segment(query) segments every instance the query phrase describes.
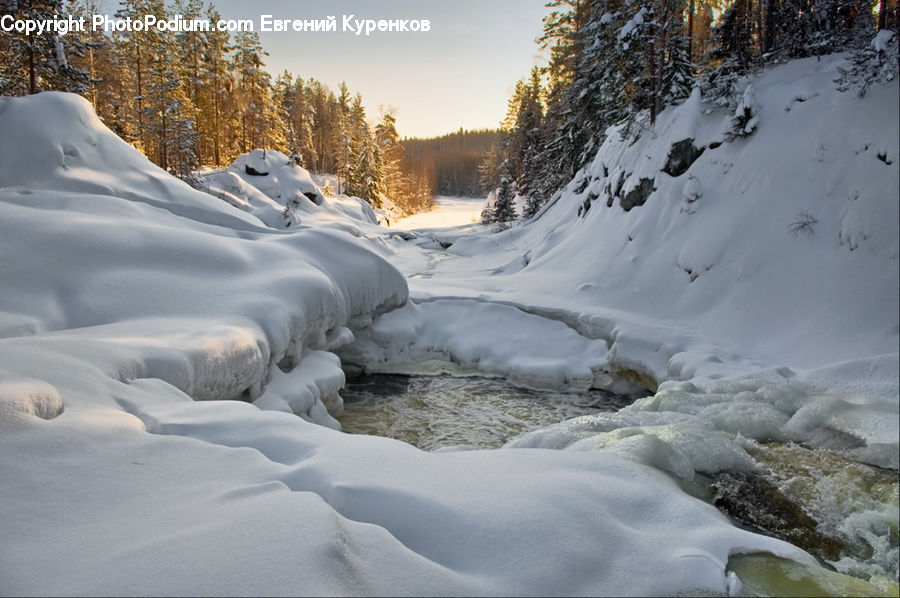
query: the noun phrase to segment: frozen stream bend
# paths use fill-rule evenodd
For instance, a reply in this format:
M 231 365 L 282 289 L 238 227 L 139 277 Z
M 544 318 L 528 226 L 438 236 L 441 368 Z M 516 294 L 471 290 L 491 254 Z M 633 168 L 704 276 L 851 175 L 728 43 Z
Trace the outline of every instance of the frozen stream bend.
M 784 366 L 772 367 L 702 340 L 668 324 L 600 308 L 588 313 L 517 302 L 498 281 L 510 270 L 505 251 L 475 256 L 453 253 L 453 244 L 468 234 L 485 235 L 478 225 L 416 231 L 415 249 L 398 248 L 396 264 L 407 271 L 412 302 L 404 308 L 381 316 L 342 356 L 348 364 L 364 362 L 368 372 L 499 376 L 523 385 L 563 389 L 603 388 L 620 392 L 660 391 L 622 411 L 578 418 L 514 439 L 508 446 L 598 451 L 621 455 L 669 473 L 691 493 L 715 503 L 742 525 L 794 541 L 840 571 L 865 578 L 887 580 L 896 577 L 898 500 L 896 442 L 893 421 L 897 407 L 886 400 L 882 408 L 863 408 L 850 397 L 860 389 L 851 387 L 843 394 L 833 378 L 855 383 L 873 373 L 876 381 L 897 370 L 894 358 L 845 364 L 835 371 L 798 372 Z M 477 286 L 461 272 L 482 272 Z M 891 396 L 891 382 L 873 390 Z M 860 438 L 861 418 L 869 436 Z

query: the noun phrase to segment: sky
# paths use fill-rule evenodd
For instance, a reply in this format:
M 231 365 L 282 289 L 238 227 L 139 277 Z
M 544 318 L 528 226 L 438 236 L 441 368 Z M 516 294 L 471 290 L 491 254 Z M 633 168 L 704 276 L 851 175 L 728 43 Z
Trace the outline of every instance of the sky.
M 249 18 L 258 24 L 261 13 L 287 19 L 320 19 L 336 15 L 338 32 L 303 32 L 261 33 L 260 38 L 268 53 L 265 66 L 274 78 L 285 69 L 304 78 L 314 77 L 334 89 L 344 80 L 353 93 L 360 92 L 370 120 L 378 120 L 381 108 L 396 108 L 398 133 L 405 137 L 429 137 L 464 129 L 495 128 L 504 117 L 508 98 L 518 79 L 527 76 L 532 66 L 544 61 L 534 40 L 541 34 L 545 0 L 259 0 L 212 0 L 223 18 Z M 356 15 L 356 19 L 429 19 L 432 27 L 428 33 L 374 33 L 368 37 L 340 32 L 342 15 Z

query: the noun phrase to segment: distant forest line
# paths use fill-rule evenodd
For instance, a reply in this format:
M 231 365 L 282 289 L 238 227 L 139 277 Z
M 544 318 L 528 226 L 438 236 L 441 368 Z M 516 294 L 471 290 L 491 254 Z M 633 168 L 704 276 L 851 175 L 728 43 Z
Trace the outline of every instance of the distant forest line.
M 433 194 L 438 195 L 473 197 L 485 196 L 491 189 L 493 185 L 485 185 L 479 175 L 479 166 L 493 146 L 495 152 L 501 139 L 501 132 L 497 130 L 461 130 L 434 138 L 406 138 L 401 142 L 405 150 L 408 169 L 413 172 L 421 173 L 429 183 Z

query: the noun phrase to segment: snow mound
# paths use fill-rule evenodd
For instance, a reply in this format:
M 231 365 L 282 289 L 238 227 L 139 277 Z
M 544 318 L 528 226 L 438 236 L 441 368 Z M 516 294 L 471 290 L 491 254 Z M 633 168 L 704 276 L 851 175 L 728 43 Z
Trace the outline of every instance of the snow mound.
M 132 375 L 162 378 L 196 399 L 258 398 L 280 363 L 289 371 L 310 351 L 335 349 L 337 337 L 347 340 L 345 323 L 360 314 L 396 307 L 406 302 L 406 285 L 396 270 L 353 238 L 327 229 L 305 228 L 290 236 L 277 233 L 256 219 L 165 174 L 103 127 L 82 98 L 53 92 L 30 98 L 1 100 L 0 115 L 4 130 L 13 134 L 3 138 L 2 176 L 0 240 L 5 258 L 0 265 L 0 276 L 6 283 L 0 298 L 4 337 L 63 331 L 62 336 L 132 351 Z M 321 420 L 332 422 L 317 395 L 312 403 L 300 401 L 304 416 L 317 409 Z M 336 394 L 331 381 L 324 396 Z M 34 140 L 23 147 L 15 139 Z
M 57 389 L 43 381 L 30 379 L 13 379 L 0 381 L 0 426 L 16 423 L 23 415 L 34 416 L 48 421 L 61 414 L 64 409 L 62 400 Z
M 288 228 L 313 222 L 320 224 L 324 218 L 330 218 L 334 225 L 334 216 L 373 224 L 377 222 L 376 214 L 365 200 L 344 196 L 326 198 L 324 191 L 314 182 L 309 172 L 297 165 L 283 153 L 273 150 L 257 149 L 240 156 L 228 167 L 224 169 L 201 171 L 195 174 L 199 182 L 206 191 L 238 208 L 254 215 L 272 228 Z M 307 216 L 319 216 L 311 221 Z
M 43 191 L 57 191 L 114 197 L 140 203 L 200 222 L 231 227 L 237 230 L 251 230 L 260 225 L 258 220 L 240 212 L 221 210 L 217 200 L 204 193 L 198 192 L 153 164 L 139 152 L 112 133 L 101 123 L 87 100 L 72 94 L 45 92 L 29 98 L 0 98 L 0 117 L 3 123 L 3 158 L 0 162 L 0 180 L 5 188 L 18 188 L 18 193 L 24 196 Z

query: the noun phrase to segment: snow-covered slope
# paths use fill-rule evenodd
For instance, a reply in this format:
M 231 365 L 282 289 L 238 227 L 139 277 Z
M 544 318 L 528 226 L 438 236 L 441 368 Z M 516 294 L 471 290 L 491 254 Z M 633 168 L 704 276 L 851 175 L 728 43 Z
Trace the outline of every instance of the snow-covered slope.
M 788 381 L 799 373 L 855 360 L 897 355 L 900 332 L 898 289 L 898 197 L 900 190 L 897 83 L 873 87 L 865 97 L 835 91 L 833 81 L 845 55 L 794 61 L 753 78 L 758 125 L 750 137 L 728 138 L 731 113 L 707 106 L 696 92 L 687 102 L 660 115 L 656 126 L 633 140 L 621 141 L 613 130 L 592 164 L 551 201 L 537 220 L 501 233 L 435 234 L 450 250 L 425 268 L 411 261 L 411 292 L 418 303 L 455 297 L 506 303 L 528 312 L 560 319 L 582 335 L 609 343 L 605 359 L 592 364 L 595 370 L 638 373 L 653 388 L 668 381 L 698 381 L 781 368 L 775 376 Z M 897 379 L 890 370 L 869 381 L 867 393 L 897 403 Z M 818 376 L 833 382 L 823 369 Z
M 414 307 L 385 314 L 341 351 L 345 358 L 372 371 L 482 372 L 540 386 L 597 386 L 625 390 L 640 386 L 657 393 L 617 413 L 579 418 L 515 440 L 508 446 L 558 448 L 618 454 L 669 472 L 689 485 L 697 477 L 723 471 L 770 471 L 769 443 L 795 443 L 828 450 L 846 461 L 830 470 L 812 461 L 794 462 L 775 476 L 788 497 L 793 484 L 815 488 L 797 499 L 824 532 L 858 547 L 857 557 L 830 560 L 842 571 L 896 578 L 898 565 L 896 481 L 888 494 L 872 501 L 867 489 L 849 498 L 847 477 L 857 461 L 896 471 L 900 463 L 900 367 L 900 273 L 897 266 L 900 243 L 900 95 L 897 82 L 872 87 L 865 97 L 836 91 L 834 83 L 846 54 L 790 62 L 753 76 L 740 100 L 754 103 L 756 127 L 748 137 L 729 134 L 733 112 L 704 102 L 698 91 L 682 105 L 667 110 L 635 139 L 622 140 L 613 130 L 592 163 L 552 200 L 535 221 L 498 233 L 466 226 L 456 231 L 422 231 L 417 247 L 431 251 L 424 265 L 415 250 L 398 250 L 397 264 L 407 273 Z M 546 320 L 567 325 L 566 331 L 552 331 Z
M 789 544 L 738 529 L 712 507 L 684 494 L 668 475 L 618 456 L 543 450 L 427 454 L 392 440 L 348 436 L 306 420 L 333 424 L 324 407 L 341 408 L 336 392 L 344 377 L 332 352 L 383 313 L 408 304 L 403 276 L 369 248 L 391 254 L 386 242 L 358 232 L 371 225 L 310 207 L 288 231 L 268 227 L 256 215 L 266 204 L 249 202 L 249 213 L 193 189 L 161 172 L 102 126 L 82 99 L 60 93 L 0 101 L 0 422 L 0 594 L 644 594 L 735 591 L 740 583 L 725 568 L 733 553 L 770 552 L 813 565 L 809 556 Z M 271 200 L 277 186 L 253 186 Z M 215 400 L 240 397 L 257 403 Z

